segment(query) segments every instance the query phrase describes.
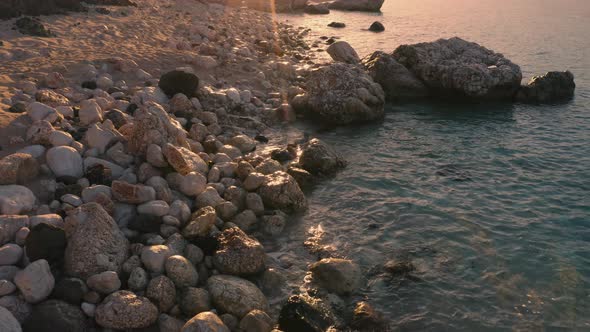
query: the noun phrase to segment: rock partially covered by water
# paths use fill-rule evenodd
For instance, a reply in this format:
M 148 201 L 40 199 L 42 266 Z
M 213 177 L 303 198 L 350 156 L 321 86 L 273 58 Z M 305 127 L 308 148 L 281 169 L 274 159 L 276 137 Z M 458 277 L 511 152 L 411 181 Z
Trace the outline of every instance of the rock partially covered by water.
M 381 119 L 384 115 L 384 93 L 380 85 L 376 83 L 361 69 L 353 65 L 341 63 L 336 63 L 331 65 L 312 71 L 307 80 L 307 94 L 296 96 L 293 102 L 295 108 L 306 111 L 310 116 L 319 118 L 329 124 L 342 125 Z
M 158 310 L 156 306 L 150 302 L 147 298 L 139 296 L 129 291 L 118 291 L 106 297 L 102 303 L 96 308 L 95 317 L 97 323 L 102 327 L 120 330 L 145 328 L 153 324 L 158 319 Z
M 262 199 L 265 207 L 268 207 L 282 210 L 288 213 L 302 211 L 307 208 L 307 203 L 306 198 L 295 179 L 288 174 L 282 171 L 278 171 L 276 172 L 265 176 L 264 181 L 258 190 L 258 193 Z
M 379 51 L 377 51 L 363 59 L 363 64 L 369 74 L 375 82 L 379 83 L 382 87 L 388 100 L 409 99 L 428 96 L 429 92 L 425 84 L 404 66 L 397 62 L 392 55 Z
M 346 10 L 353 11 L 362 11 L 379 12 L 385 0 L 336 0 L 329 4 L 330 9 Z
M 209 311 L 205 311 L 196 315 L 188 321 L 186 323 L 182 328 L 181 332 L 227 332 L 231 331 L 228 328 L 215 313 Z
M 268 310 L 268 303 L 266 298 L 262 292 L 255 285 L 249 281 L 238 277 L 226 275 L 214 275 L 207 280 L 207 288 L 210 294 L 215 307 L 223 312 L 226 312 L 241 318 L 251 311 L 255 309 L 264 311 Z
M 370 31 L 377 32 L 381 32 L 385 30 L 385 29 L 384 25 L 380 22 L 378 21 L 374 21 L 369 28 Z
M 354 329 L 360 331 L 388 331 L 387 321 L 383 318 L 382 314 L 376 311 L 369 303 L 363 301 L 357 303 L 353 313 L 353 317 L 350 326 Z
M 219 237 L 219 247 L 213 257 L 216 268 L 222 273 L 236 275 L 249 275 L 262 272 L 265 268 L 265 254 L 264 249 L 258 241 L 250 237 L 237 227 L 233 227 L 224 230 Z
M 330 45 L 327 49 L 327 53 L 331 56 L 334 61 L 338 62 L 342 62 L 352 64 L 357 64 L 360 60 L 359 56 L 352 46 L 348 43 L 344 41 L 339 41 Z
M 431 42 L 400 46 L 392 53 L 395 60 L 406 67 L 427 85 L 433 94 L 442 97 L 452 96 L 457 97 L 483 99 L 511 99 L 519 87 L 522 79 L 522 74 L 519 66 L 506 59 L 502 54 L 496 53 L 475 43 L 455 37 L 450 39 L 442 39 Z
M 189 98 L 194 97 L 199 85 L 199 78 L 194 74 L 179 70 L 173 70 L 161 76 L 158 86 L 159 85 L 160 89 L 170 97 L 172 97 L 177 94 L 181 93 Z
M 300 156 L 299 163 L 302 168 L 315 175 L 328 175 L 333 173 L 346 166 L 347 162 L 329 146 L 317 138 L 314 138 L 302 146 L 302 152 Z
M 310 269 L 312 273 L 313 280 L 321 286 L 329 291 L 340 295 L 349 294 L 356 290 L 359 287 L 361 279 L 361 272 L 359 266 L 350 260 L 337 258 L 325 258 L 313 264 Z
M 286 332 L 297 332 L 301 331 L 320 332 L 327 331 L 329 327 L 333 325 L 334 321 L 330 314 L 314 303 L 309 299 L 303 296 L 297 295 L 293 295 L 288 300 L 281 310 L 278 322 L 280 330 Z
M 516 95 L 516 100 L 520 102 L 529 103 L 550 103 L 554 102 L 567 101 L 573 98 L 575 89 L 574 75 L 570 71 L 561 72 L 553 71 L 541 76 L 534 76 L 529 83 L 521 87 Z
M 96 203 L 87 203 L 78 208 L 66 218 L 66 226 L 73 227 L 73 232 L 69 238 L 65 253 L 65 271 L 67 275 L 85 278 L 106 271 L 111 271 L 120 272 L 122 265 L 128 257 L 128 241 L 110 215 L 104 210 L 102 206 Z

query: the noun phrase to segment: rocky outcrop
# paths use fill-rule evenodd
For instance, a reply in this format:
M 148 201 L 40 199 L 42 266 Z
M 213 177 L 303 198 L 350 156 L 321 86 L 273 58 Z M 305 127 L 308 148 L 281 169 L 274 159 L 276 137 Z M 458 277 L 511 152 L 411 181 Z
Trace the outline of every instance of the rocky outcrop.
M 66 226 L 72 227 L 73 231 L 69 238 L 65 253 L 65 271 L 67 275 L 86 278 L 104 271 L 111 271 L 120 272 L 122 265 L 128 257 L 128 241 L 109 214 L 104 210 L 102 206 L 96 203 L 87 203 L 78 208 L 66 218 Z
M 263 200 L 264 206 L 281 210 L 288 212 L 297 212 L 304 211 L 307 207 L 307 203 L 306 198 L 295 179 L 288 174 L 282 171 L 279 171 L 266 176 L 263 183 L 258 190 L 258 193 Z
M 379 51 L 377 51 L 363 59 L 362 63 L 367 71 L 374 81 L 380 84 L 383 89 L 388 100 L 403 100 L 429 96 L 429 92 L 427 86 L 411 72 L 405 67 L 396 61 L 392 55 Z
M 139 296 L 129 291 L 118 291 L 106 297 L 102 303 L 97 306 L 95 314 L 96 322 L 102 327 L 120 330 L 145 328 L 153 324 L 158 319 L 158 310 L 156 306 L 150 302 L 147 298 Z
M 353 65 L 341 63 L 337 63 L 312 71 L 307 80 L 307 93 L 295 97 L 292 102 L 296 110 L 306 112 L 310 116 L 321 120 L 329 124 L 340 125 L 370 121 L 380 119 L 384 116 L 384 107 L 385 97 L 381 86 L 373 81 L 363 70 Z
M 237 227 L 233 227 L 224 230 L 219 237 L 219 248 L 215 253 L 213 257 L 214 264 L 219 271 L 224 274 L 239 275 L 250 275 L 262 272 L 265 268 L 265 254 L 264 249 L 258 241 L 250 237 Z
M 545 75 L 533 77 L 528 84 L 521 87 L 516 94 L 516 100 L 525 103 L 548 103 L 568 101 L 573 98 L 575 89 L 574 75 L 570 71 L 560 72 L 554 72 L 547 72 Z
M 268 310 L 268 303 L 266 298 L 262 292 L 255 285 L 249 281 L 238 277 L 226 275 L 216 275 L 210 277 L 207 281 L 207 288 L 210 294 L 215 307 L 223 311 L 241 318 L 251 311 L 255 309 L 264 311 Z
M 471 98 L 480 99 L 511 99 L 520 85 L 522 74 L 519 66 L 513 63 L 502 55 L 485 48 L 477 44 L 456 37 L 449 39 L 442 39 L 432 42 L 400 46 L 393 52 L 393 56 L 396 61 L 404 66 L 420 79 L 429 89 L 432 94 L 441 97 Z
M 336 62 L 342 62 L 352 64 L 356 64 L 360 62 L 360 59 L 357 53 L 352 46 L 348 43 L 344 41 L 339 41 L 330 45 L 326 50 L 327 52 L 332 58 Z
M 330 9 L 344 10 L 353 11 L 360 11 L 379 12 L 385 0 L 335 0 L 328 5 Z
M 314 138 L 302 146 L 302 150 L 299 161 L 301 168 L 315 175 L 329 175 L 334 173 L 340 169 L 345 167 L 347 163 L 345 159 L 341 156 L 329 146 L 317 138 Z

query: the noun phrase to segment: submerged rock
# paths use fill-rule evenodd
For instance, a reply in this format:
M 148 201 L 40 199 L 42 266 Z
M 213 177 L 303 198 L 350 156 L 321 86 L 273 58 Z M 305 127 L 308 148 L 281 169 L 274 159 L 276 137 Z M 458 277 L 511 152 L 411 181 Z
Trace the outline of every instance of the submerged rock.
M 356 290 L 360 286 L 361 276 L 361 272 L 359 266 L 350 260 L 335 258 L 325 258 L 313 264 L 310 269 L 314 281 L 324 288 L 331 292 L 341 295 L 349 294 Z
M 442 39 L 432 42 L 409 45 L 401 45 L 393 53 L 394 59 L 404 66 L 425 83 L 433 94 L 440 97 L 457 97 L 483 99 L 511 99 L 520 86 L 522 74 L 519 66 L 513 63 L 502 55 L 485 48 L 477 44 L 455 37 L 450 39 Z
M 554 102 L 567 101 L 573 98 L 575 89 L 574 75 L 570 71 L 560 72 L 554 72 L 547 72 L 545 75 L 533 77 L 529 83 L 521 87 L 516 95 L 516 100 L 520 102 L 529 103 L 550 103 Z
M 363 301 L 357 303 L 353 313 L 353 317 L 350 326 L 354 329 L 360 331 L 388 331 L 387 321 L 383 318 L 382 314 L 376 311 L 369 303 Z
M 381 22 L 377 21 L 374 21 L 369 28 L 370 31 L 377 32 L 381 32 L 385 30 L 385 28 Z
M 286 304 L 282 307 L 278 321 L 280 331 L 289 332 L 309 331 L 312 332 L 323 332 L 328 330 L 334 323 L 334 321 L 330 314 L 319 308 L 302 296 L 296 295 L 292 295 L 288 300 Z

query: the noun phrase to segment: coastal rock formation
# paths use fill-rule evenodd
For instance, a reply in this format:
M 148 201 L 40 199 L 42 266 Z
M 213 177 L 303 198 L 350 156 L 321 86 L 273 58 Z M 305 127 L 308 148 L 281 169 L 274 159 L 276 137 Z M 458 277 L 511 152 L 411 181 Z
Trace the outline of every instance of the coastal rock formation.
M 386 29 L 385 28 L 381 22 L 377 21 L 374 21 L 369 28 L 369 31 L 378 32 L 382 32 Z
M 554 72 L 547 72 L 545 75 L 533 77 L 530 82 L 519 89 L 516 95 L 516 100 L 520 102 L 529 103 L 550 103 L 554 102 L 567 101 L 573 98 L 575 87 L 574 76 L 570 71 L 560 72 Z
M 296 180 L 288 174 L 282 171 L 278 171 L 266 176 L 263 183 L 258 190 L 258 193 L 266 206 L 288 212 L 296 212 L 305 210 L 307 207 L 307 201 Z
M 317 138 L 314 138 L 302 146 L 302 151 L 299 160 L 300 166 L 307 171 L 315 175 L 329 175 L 346 166 L 347 162 L 329 146 Z
M 369 303 L 363 301 L 357 303 L 353 313 L 353 317 L 350 326 L 354 329 L 360 331 L 388 331 L 388 326 L 387 321 L 383 317 L 383 315 L 375 310 Z
M 522 74 L 519 66 L 513 63 L 502 55 L 485 48 L 477 44 L 456 37 L 449 39 L 441 39 L 433 42 L 399 46 L 393 53 L 394 59 L 409 70 L 425 84 L 433 95 L 441 97 L 450 97 L 484 99 L 512 99 L 520 85 Z
M 360 11 L 379 12 L 385 0 L 336 0 L 329 3 L 329 8 L 332 9 L 354 11 Z
M 412 99 L 421 97 L 425 97 L 429 95 L 428 89 L 424 83 L 405 67 L 396 61 L 392 55 L 379 51 L 377 51 L 372 54 L 364 58 L 362 62 L 368 73 L 374 81 L 380 84 L 383 89 L 388 100 Z
M 353 65 L 341 63 L 336 63 L 331 65 L 312 71 L 307 80 L 307 93 L 294 98 L 293 103 L 297 110 L 305 110 L 310 116 L 319 118 L 329 124 L 340 125 L 376 120 L 384 117 L 384 107 L 385 97 L 381 86 L 373 81 L 363 70 Z
M 327 49 L 327 53 L 331 56 L 334 61 L 338 62 L 342 62 L 352 64 L 356 64 L 360 62 L 360 58 L 352 46 L 348 43 L 344 41 L 339 41 L 330 45 Z

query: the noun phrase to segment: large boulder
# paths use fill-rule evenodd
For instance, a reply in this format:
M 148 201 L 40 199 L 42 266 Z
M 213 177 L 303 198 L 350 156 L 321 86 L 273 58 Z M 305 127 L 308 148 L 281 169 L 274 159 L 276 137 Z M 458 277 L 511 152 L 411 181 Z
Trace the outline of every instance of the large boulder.
M 241 275 L 248 275 L 260 273 L 265 269 L 265 259 L 266 255 L 263 246 L 257 240 L 250 237 L 237 227 L 232 227 L 224 230 L 219 237 L 219 246 L 213 257 L 214 265 L 222 274 Z
M 359 63 L 360 59 L 357 53 L 352 46 L 348 43 L 344 41 L 339 41 L 332 44 L 328 47 L 326 51 L 332 58 L 336 62 L 342 62 L 351 64 L 355 64 Z
M 31 155 L 26 153 L 15 153 L 5 157 L 0 160 L 0 184 L 22 184 L 32 180 L 39 174 L 39 164 L 35 158 Z
M 192 318 L 182 327 L 181 332 L 228 332 L 230 331 L 228 327 L 224 325 L 220 318 L 214 313 L 209 311 L 205 311 L 196 315 Z
M 409 45 L 401 45 L 393 53 L 394 59 L 408 69 L 428 86 L 432 94 L 441 97 L 451 97 L 483 99 L 511 99 L 519 87 L 522 79 L 522 74 L 519 66 L 506 59 L 502 54 L 496 53 L 475 43 L 455 37 L 450 39 L 442 39 L 432 42 Z
M 302 151 L 299 160 L 300 166 L 307 171 L 315 175 L 328 175 L 333 173 L 346 166 L 347 163 L 345 159 L 341 156 L 329 146 L 317 138 L 314 138 L 302 146 Z
M 0 214 L 7 215 L 11 215 L 25 213 L 31 211 L 33 208 L 36 200 L 35 196 L 31 190 L 23 186 L 17 185 L 0 185 Z
M 574 76 L 570 71 L 560 72 L 554 72 L 547 72 L 545 75 L 533 77 L 529 83 L 521 87 L 516 95 L 516 100 L 525 103 L 549 103 L 554 102 L 567 101 L 573 98 L 575 87 Z
M 373 80 L 381 85 L 388 100 L 409 99 L 428 96 L 429 92 L 425 84 L 420 80 L 411 72 L 405 67 L 396 61 L 392 55 L 379 51 L 377 51 L 363 59 L 363 63 L 368 73 L 373 79 Z
M 328 5 L 330 9 L 344 10 L 353 11 L 363 11 L 376 12 L 380 11 L 381 7 L 385 0 L 335 0 Z
M 74 210 L 66 219 L 66 227 L 71 227 L 73 230 L 69 237 L 67 246 L 65 252 L 65 273 L 71 276 L 80 277 L 85 279 L 95 274 L 107 271 L 114 271 L 120 274 L 122 265 L 128 257 L 128 241 L 116 223 L 108 213 L 104 210 L 102 206 L 96 203 L 87 203 Z
M 339 63 L 335 63 L 312 71 L 307 80 L 307 94 L 299 95 L 294 98 L 293 103 L 297 110 L 302 110 L 312 116 L 331 124 L 340 125 L 369 121 L 379 119 L 384 116 L 384 104 L 385 100 L 384 93 L 380 85 L 376 83 L 360 68 L 354 65 Z
M 147 298 L 139 296 L 129 291 L 118 291 L 106 297 L 102 303 L 96 307 L 95 318 L 97 323 L 103 327 L 112 329 L 121 330 L 145 328 L 155 323 L 158 317 L 158 310 L 156 306 L 150 302 Z
M 207 281 L 207 288 L 211 296 L 214 306 L 223 312 L 229 313 L 239 318 L 241 318 L 251 311 L 255 309 L 264 311 L 268 310 L 268 303 L 266 298 L 262 292 L 254 284 L 247 280 L 238 277 L 226 275 L 213 275 Z
M 35 306 L 32 313 L 23 325 L 23 330 L 27 332 L 41 332 L 49 330 L 56 331 L 83 332 L 87 330 L 86 323 L 86 317 L 79 307 L 59 300 L 52 299 Z
M 361 272 L 359 266 L 350 260 L 337 258 L 325 258 L 313 264 L 310 269 L 314 281 L 324 288 L 331 292 L 341 295 L 349 294 L 356 290 L 360 286 L 361 276 Z
M 278 171 L 276 172 L 265 176 L 263 184 L 258 189 L 258 193 L 262 199 L 265 207 L 267 207 L 282 210 L 287 213 L 304 211 L 307 207 L 307 202 L 304 194 L 295 179 L 288 174 L 282 171 Z

